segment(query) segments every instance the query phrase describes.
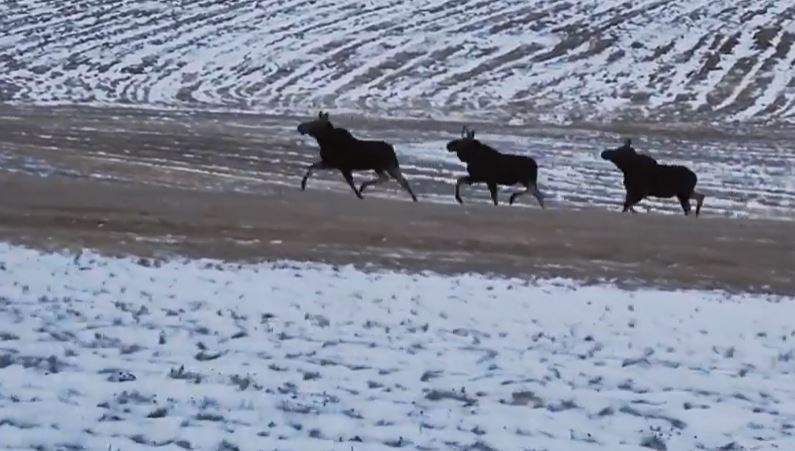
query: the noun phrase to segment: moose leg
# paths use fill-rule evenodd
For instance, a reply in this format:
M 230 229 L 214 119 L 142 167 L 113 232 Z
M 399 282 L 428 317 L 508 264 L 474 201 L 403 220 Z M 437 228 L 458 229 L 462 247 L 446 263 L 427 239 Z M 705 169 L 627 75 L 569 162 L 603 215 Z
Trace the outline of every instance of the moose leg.
M 527 193 L 531 193 L 537 200 L 542 209 L 545 208 L 543 200 L 543 196 L 536 184 L 531 184 L 523 191 L 519 191 L 511 194 L 509 201 L 509 205 L 512 205 L 518 197 Z
M 361 194 L 357 189 L 354 183 L 353 177 L 352 176 L 352 172 L 349 170 L 341 170 L 342 174 L 346 181 L 359 199 L 363 199 L 363 198 Z
M 680 204 L 683 209 L 685 215 L 689 215 L 690 209 L 691 209 L 690 200 L 690 195 L 684 194 L 679 194 L 681 195 L 677 195 L 677 197 L 680 202 Z
M 395 167 L 396 168 L 391 168 L 386 171 L 411 195 L 413 201 L 417 203 L 417 198 L 413 192 L 406 178 L 402 174 L 399 168 Z
M 533 184 L 531 193 L 532 192 L 534 196 L 537 200 L 542 209 L 545 209 L 544 201 L 543 200 L 543 196 L 537 185 L 538 184 Z
M 643 198 L 643 196 L 637 193 L 628 191 L 625 196 L 625 200 L 622 212 L 632 211 L 632 213 L 636 213 L 633 206 L 640 202 Z
M 509 205 L 512 205 L 518 197 L 529 192 L 529 187 L 528 187 L 523 191 L 518 191 L 511 194 L 509 198 Z
M 699 216 L 701 208 L 703 204 L 705 196 L 704 194 L 693 191 L 693 192 L 690 197 L 696 199 L 697 203 L 696 209 L 696 213 L 695 213 L 697 217 Z
M 463 204 L 460 194 L 460 189 L 461 185 L 465 184 L 471 186 L 473 182 L 472 178 L 468 176 L 464 176 L 457 179 L 455 190 L 455 198 L 459 204 Z
M 328 169 L 328 167 L 321 161 L 310 164 L 308 168 L 306 173 L 301 182 L 301 191 L 305 190 L 308 178 L 309 178 L 314 170 L 321 169 Z
M 487 185 L 490 192 L 493 203 L 496 207 L 498 204 L 498 188 L 497 183 L 493 182 L 487 182 Z
M 368 186 L 372 186 L 388 181 L 387 175 L 381 170 L 376 170 L 378 178 L 364 182 L 360 185 L 359 190 L 360 193 L 363 193 Z

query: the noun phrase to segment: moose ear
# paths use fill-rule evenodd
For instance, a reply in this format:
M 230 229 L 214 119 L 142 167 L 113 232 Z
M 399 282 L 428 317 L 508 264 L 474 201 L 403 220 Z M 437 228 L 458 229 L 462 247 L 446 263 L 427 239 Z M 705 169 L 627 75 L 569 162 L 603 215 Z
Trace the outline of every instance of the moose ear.
M 631 138 L 625 138 L 624 143 L 624 145 L 628 147 L 631 146 L 632 141 Z
M 469 130 L 468 134 L 468 138 L 473 139 L 474 139 L 475 134 L 475 130 L 473 129 L 474 130 Z
M 325 119 L 328 119 L 329 118 L 329 114 L 330 113 L 327 112 L 323 113 L 322 117 Z
M 461 134 L 462 138 L 467 136 L 468 134 L 468 129 L 466 125 L 465 124 L 462 128 Z
M 318 114 L 318 118 L 322 118 L 323 117 L 323 113 L 321 109 Z

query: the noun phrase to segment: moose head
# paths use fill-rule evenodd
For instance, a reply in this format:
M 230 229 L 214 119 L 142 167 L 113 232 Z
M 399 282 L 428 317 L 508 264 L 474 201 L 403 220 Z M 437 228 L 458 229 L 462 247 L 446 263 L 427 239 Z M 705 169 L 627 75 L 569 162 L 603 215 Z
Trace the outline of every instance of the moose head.
M 475 129 L 470 129 L 466 126 L 463 126 L 461 133 L 461 137 L 457 139 L 449 141 L 446 147 L 449 152 L 459 152 L 466 151 L 470 149 L 474 149 L 479 146 L 479 142 L 475 138 Z
M 320 135 L 334 129 L 329 119 L 329 113 L 321 110 L 318 114 L 317 118 L 306 122 L 300 123 L 297 128 L 298 132 L 305 136 L 307 134 L 316 138 Z
M 604 150 L 601 154 L 601 158 L 615 163 L 620 160 L 621 160 L 637 155 L 637 153 L 631 144 L 631 139 L 625 137 L 624 144 L 620 147 L 613 149 Z

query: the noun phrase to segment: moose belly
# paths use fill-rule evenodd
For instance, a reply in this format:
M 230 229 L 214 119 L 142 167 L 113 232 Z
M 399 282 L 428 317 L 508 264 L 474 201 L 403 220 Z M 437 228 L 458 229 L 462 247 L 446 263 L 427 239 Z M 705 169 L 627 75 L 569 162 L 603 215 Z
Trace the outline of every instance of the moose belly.
M 661 165 L 651 179 L 649 190 L 649 195 L 657 197 L 672 197 L 678 195 L 689 195 L 696 183 L 695 175 L 691 171 L 684 167 L 680 166 L 663 166 Z
M 468 173 L 475 181 L 482 182 L 494 182 L 501 185 L 513 185 L 519 183 L 525 183 L 525 181 L 521 175 L 511 168 L 506 168 L 501 170 L 497 170 L 490 168 L 482 168 L 478 166 L 470 165 L 468 168 Z
M 650 196 L 662 198 L 668 198 L 673 197 L 678 194 L 677 190 L 667 186 L 652 186 L 649 191 L 648 195 Z
M 330 152 L 321 152 L 321 158 L 324 163 L 331 167 L 356 171 L 371 170 L 384 170 L 396 165 L 394 155 L 387 149 L 366 149 L 362 150 L 358 149 L 354 150 L 344 149 L 345 150 Z

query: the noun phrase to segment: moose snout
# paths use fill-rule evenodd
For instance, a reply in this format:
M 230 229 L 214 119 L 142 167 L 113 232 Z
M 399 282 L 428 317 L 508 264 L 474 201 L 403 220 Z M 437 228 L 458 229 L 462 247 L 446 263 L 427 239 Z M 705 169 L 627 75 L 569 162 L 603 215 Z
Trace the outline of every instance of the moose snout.
M 601 158 L 605 160 L 610 160 L 612 157 L 612 153 L 614 153 L 610 150 L 606 150 L 602 152 L 601 153 Z
M 298 124 L 297 130 L 300 134 L 304 135 L 307 133 L 306 128 L 304 124 L 300 124 L 299 126 Z
M 447 143 L 446 148 L 449 152 L 455 152 L 456 150 L 456 145 L 455 141 L 451 141 Z

